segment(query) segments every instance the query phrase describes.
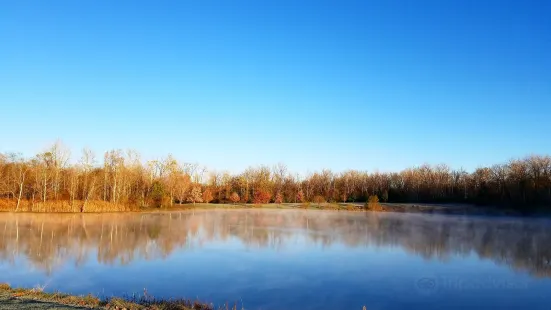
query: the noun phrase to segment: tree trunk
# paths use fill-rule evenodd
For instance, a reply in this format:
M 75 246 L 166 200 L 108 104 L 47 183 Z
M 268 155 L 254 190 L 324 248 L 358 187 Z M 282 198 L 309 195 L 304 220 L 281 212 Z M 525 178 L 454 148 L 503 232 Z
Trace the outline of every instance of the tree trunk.
M 47 189 L 47 185 L 46 176 L 44 176 L 43 185 L 43 195 L 42 199 L 45 204 L 46 201 Z
M 22 181 L 19 185 L 19 193 L 17 201 L 17 203 L 16 207 L 15 212 L 18 212 L 19 208 L 22 195 L 23 187 L 23 183 Z

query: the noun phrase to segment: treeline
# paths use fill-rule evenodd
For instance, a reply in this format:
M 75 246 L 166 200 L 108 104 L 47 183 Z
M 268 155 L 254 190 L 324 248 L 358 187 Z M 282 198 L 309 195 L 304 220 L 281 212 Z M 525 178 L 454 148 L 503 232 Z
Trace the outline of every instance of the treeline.
M 45 151 L 31 158 L 24 158 L 19 154 L 0 154 L 0 198 L 17 210 L 35 210 L 33 206 L 42 206 L 50 202 L 62 202 L 81 212 L 86 212 L 92 204 L 150 207 L 170 206 L 174 204 L 203 202 L 210 203 L 251 203 L 362 202 L 375 195 L 383 202 L 438 203 L 471 203 L 529 210 L 536 207 L 551 209 L 551 157 L 534 155 L 489 167 L 481 167 L 470 173 L 463 170 L 455 170 L 445 165 L 425 165 L 391 173 L 368 172 L 352 170 L 336 173 L 329 170 L 324 170 L 301 177 L 290 172 L 285 165 L 251 167 L 238 174 L 209 171 L 199 165 L 179 162 L 170 155 L 163 159 L 143 162 L 135 151 L 112 150 L 104 153 L 102 159 L 98 159 L 92 151 L 85 149 L 76 161 L 71 162 L 69 150 L 58 142 Z

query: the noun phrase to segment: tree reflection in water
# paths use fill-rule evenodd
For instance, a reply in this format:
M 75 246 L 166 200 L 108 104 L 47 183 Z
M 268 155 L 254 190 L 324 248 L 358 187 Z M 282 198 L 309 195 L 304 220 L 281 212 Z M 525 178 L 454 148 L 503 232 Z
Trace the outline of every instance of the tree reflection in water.
M 0 258 L 3 262 L 14 263 L 21 259 L 50 274 L 69 261 L 75 261 L 78 267 L 87 260 L 94 259 L 103 264 L 128 264 L 137 259 L 153 260 L 167 257 L 176 250 L 200 247 L 209 242 L 236 239 L 247 247 L 267 247 L 281 250 L 301 236 L 311 246 L 329 247 L 338 243 L 350 247 L 397 247 L 428 259 L 447 260 L 450 256 L 475 254 L 483 258 L 543 277 L 551 277 L 551 223 L 545 220 L 523 219 L 364 213 L 331 212 L 292 210 L 217 210 L 156 213 L 99 214 L 0 214 Z

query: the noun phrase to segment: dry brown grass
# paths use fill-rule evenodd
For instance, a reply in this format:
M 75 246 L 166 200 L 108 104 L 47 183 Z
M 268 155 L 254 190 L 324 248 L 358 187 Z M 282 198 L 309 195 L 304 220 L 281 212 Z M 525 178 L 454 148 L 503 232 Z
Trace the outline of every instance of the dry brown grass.
M 324 203 L 320 205 L 319 204 L 319 209 L 324 210 L 341 210 L 341 208 L 338 204 L 330 203 Z
M 82 208 L 84 205 L 84 201 L 76 200 L 72 203 L 66 200 L 39 202 L 33 202 L 26 200 L 22 200 L 19 207 L 19 212 L 36 212 L 59 213 L 73 213 L 82 212 Z M 92 201 L 88 201 L 83 211 L 87 213 L 108 212 L 120 212 L 137 211 L 139 208 L 135 206 L 123 204 L 115 204 L 108 202 L 96 200 Z M 17 201 L 12 199 L 0 199 L 0 211 L 9 212 L 15 212 Z
M 123 212 L 133 212 L 142 211 L 146 212 L 165 211 L 179 211 L 197 209 L 215 209 L 220 208 L 243 209 L 255 208 L 256 209 L 283 209 L 288 208 L 330 210 L 339 211 L 339 210 L 358 211 L 362 209 L 351 205 L 322 202 L 318 204 L 307 202 L 292 206 L 272 203 L 268 204 L 212 204 L 201 203 L 193 204 L 175 204 L 169 207 L 155 208 L 157 207 L 141 208 L 136 205 L 131 203 L 125 204 L 114 204 L 100 200 L 88 201 L 83 212 L 88 213 Z M 50 200 L 45 203 L 22 200 L 18 212 L 53 213 L 80 213 L 84 202 L 76 200 L 72 203 L 67 200 L 57 200 L 59 201 Z M 15 212 L 17 200 L 13 199 L 0 199 L 0 212 Z M 384 211 L 380 205 L 374 209 L 369 209 L 366 204 L 366 209 L 376 211 Z
M 75 296 L 57 292 L 51 293 L 43 292 L 41 288 L 30 289 L 18 288 L 11 288 L 9 284 L 2 283 L 0 286 L 0 292 L 6 292 L 13 298 L 41 301 L 64 305 L 76 306 L 90 308 L 112 310 L 118 309 L 137 310 L 214 310 L 213 306 L 195 301 L 183 299 L 173 299 L 167 300 L 161 299 L 157 299 L 149 295 L 144 290 L 144 295 L 138 297 L 134 296 L 127 298 L 122 298 L 114 297 L 103 300 L 93 295 Z M 235 306 L 230 309 L 238 309 Z
M 211 304 L 207 304 L 196 301 L 185 299 L 158 299 L 150 295 L 144 289 L 144 294 L 140 296 L 132 296 L 124 298 L 112 297 L 104 300 L 92 295 L 76 296 L 57 292 L 51 293 L 43 292 L 41 288 L 30 289 L 18 288 L 11 288 L 9 284 L 4 283 L 0 283 L 0 293 L 7 293 L 13 298 L 25 300 L 32 300 L 51 303 L 59 305 L 77 306 L 78 307 L 109 310 L 206 310 L 236 310 L 240 309 L 236 303 L 232 304 L 227 303 L 221 306 L 215 307 Z M 361 309 L 366 310 L 365 306 Z
M 9 284 L 4 283 L 0 285 L 0 291 L 7 292 L 13 298 L 43 301 L 66 305 L 94 308 L 101 306 L 101 300 L 93 295 L 80 296 L 74 296 L 57 292 L 51 293 L 43 292 L 42 288 L 25 289 L 23 288 L 11 288 Z
M 347 211 L 357 211 L 360 209 L 356 207 L 357 206 L 351 205 L 346 205 L 346 207 L 345 207 Z

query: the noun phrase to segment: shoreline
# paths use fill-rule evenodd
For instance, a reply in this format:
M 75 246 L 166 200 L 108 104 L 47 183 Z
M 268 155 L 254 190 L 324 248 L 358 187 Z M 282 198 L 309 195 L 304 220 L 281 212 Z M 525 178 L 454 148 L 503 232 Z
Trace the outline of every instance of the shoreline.
M 174 309 L 185 310 L 214 310 L 214 305 L 186 299 L 158 299 L 152 296 L 147 295 L 146 290 L 142 296 L 131 295 L 133 297 L 115 297 L 101 298 L 91 294 L 85 295 L 74 295 L 57 292 L 44 292 L 43 288 L 38 287 L 30 289 L 26 288 L 13 288 L 8 284 L 4 283 L 0 283 L 0 310 L 26 309 L 30 308 L 35 309 L 55 309 L 60 310 L 83 309 L 120 310 L 170 310 Z M 232 307 L 226 309 L 237 310 L 237 304 Z
M 13 288 L 8 284 L 4 283 L 0 283 L 0 310 L 17 310 L 22 309 L 49 310 L 62 310 L 85 309 L 108 310 L 239 310 L 245 310 L 242 306 L 238 307 L 237 303 L 231 304 L 227 303 L 216 307 L 212 304 L 203 303 L 195 300 L 183 299 L 158 299 L 149 295 L 144 289 L 144 295 L 128 297 L 123 298 L 119 297 L 100 298 L 91 294 L 85 295 L 74 295 L 57 292 L 44 292 L 42 288 Z M 367 310 L 366 306 L 362 306 L 362 310 Z
M 534 217 L 547 217 L 551 215 L 547 212 L 534 211 L 523 213 L 514 209 L 504 209 L 486 206 L 479 206 L 468 204 L 440 203 L 385 203 L 381 202 L 376 210 L 370 210 L 362 203 L 287 203 L 277 204 L 273 203 L 265 204 L 237 204 L 217 203 L 175 204 L 170 207 L 162 207 L 158 208 L 152 207 L 143 208 L 137 207 L 128 207 L 124 210 L 87 211 L 83 212 L 71 211 L 36 211 L 22 210 L 18 211 L 12 210 L 0 209 L 0 213 L 46 214 L 92 214 L 115 213 L 146 213 L 169 212 L 191 211 L 196 210 L 200 211 L 217 210 L 299 210 L 347 212 L 403 213 L 426 214 L 458 215 L 493 216 Z

